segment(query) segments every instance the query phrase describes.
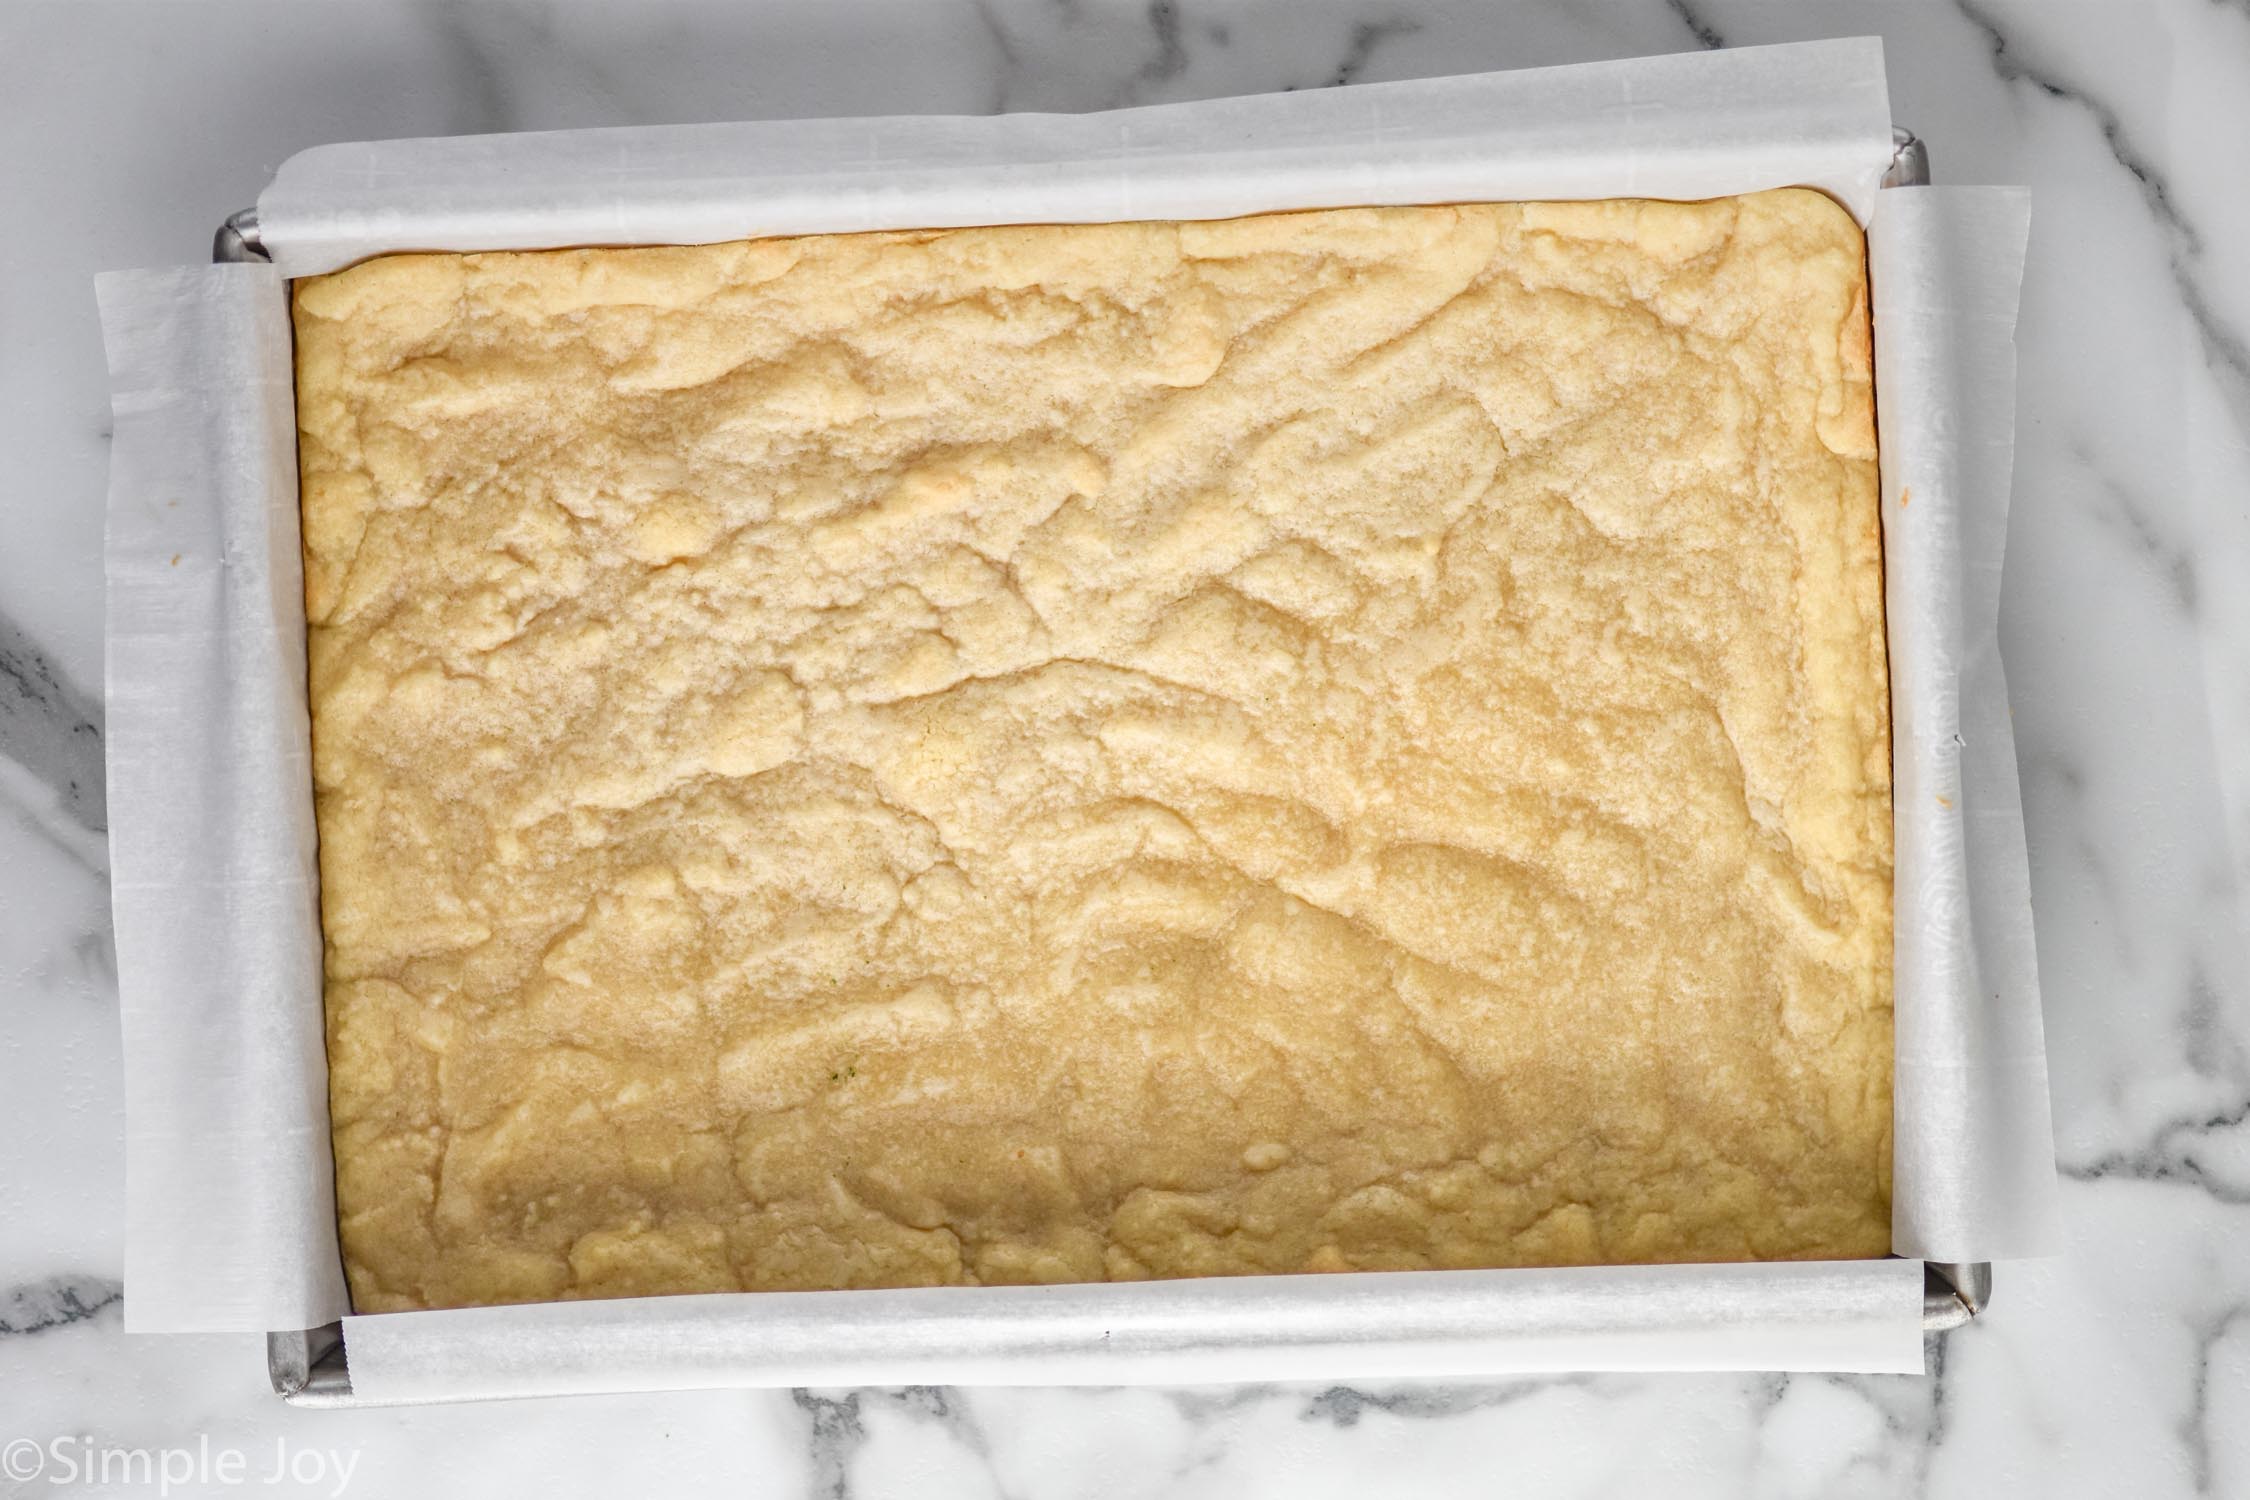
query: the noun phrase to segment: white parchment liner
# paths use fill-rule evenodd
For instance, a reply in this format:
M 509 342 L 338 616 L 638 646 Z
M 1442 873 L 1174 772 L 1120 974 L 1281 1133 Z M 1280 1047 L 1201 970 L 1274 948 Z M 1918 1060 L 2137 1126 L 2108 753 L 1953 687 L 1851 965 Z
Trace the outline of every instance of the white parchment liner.
M 1080 115 L 890 117 L 596 130 L 328 145 L 287 160 L 257 204 L 265 242 L 285 276 L 314 275 L 381 252 L 712 242 L 757 235 L 980 224 L 1218 218 L 1280 208 L 1628 196 L 1694 199 L 1793 185 L 1820 187 L 1866 224 L 1890 153 L 1888 99 L 1879 40 L 1856 39 L 1213 100 Z
M 1995 1260 L 2049 1253 L 2060 1246 L 2052 1131 L 2019 781 L 1997 627 L 2012 468 L 2015 367 L 2013 340 L 2030 209 L 2028 192 L 2004 188 L 1887 189 L 1869 232 L 1886 574 L 1886 625 L 1892 655 L 1897 1007 L 1895 1029 L 1893 1248 L 1939 1261 Z
M 881 226 L 1213 216 L 1324 204 L 1725 194 L 1799 183 L 1824 187 L 1870 226 L 1891 587 L 1893 688 L 1900 779 L 1898 1253 L 1956 1260 L 2033 1252 L 2051 1245 L 2053 1179 L 2013 754 L 1993 637 L 2013 416 L 2011 331 L 2022 252 L 2022 197 L 1973 191 L 1876 194 L 1891 149 L 1880 43 L 1854 40 L 1158 107 L 1103 115 L 787 122 L 321 147 L 287 162 L 259 206 L 276 266 L 105 275 L 100 284 L 118 414 L 110 510 L 110 797 L 129 1115 L 127 1325 L 135 1330 L 311 1327 L 345 1314 L 329 1180 L 304 694 L 285 280 L 390 250 L 677 242 Z M 1252 1278 L 1076 1287 L 731 1295 L 349 1318 L 354 1389 L 374 1399 L 815 1381 L 1244 1379 L 1579 1368 L 1919 1369 L 1920 1266 L 1911 1261 Z M 1951 797 L 1948 817 L 1908 816 L 1908 792 Z
M 115 414 L 106 550 L 106 698 L 111 892 L 122 1011 L 127 1115 L 126 1278 L 129 1328 L 253 1330 L 320 1325 L 345 1306 L 333 1213 L 306 688 L 291 342 L 282 284 L 270 267 L 226 266 L 104 276 L 98 282 Z

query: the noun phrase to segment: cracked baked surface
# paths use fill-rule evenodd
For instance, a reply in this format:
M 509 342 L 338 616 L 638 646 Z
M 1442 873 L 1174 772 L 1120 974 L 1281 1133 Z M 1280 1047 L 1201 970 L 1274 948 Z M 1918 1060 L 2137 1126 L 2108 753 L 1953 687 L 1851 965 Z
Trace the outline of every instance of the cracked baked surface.
M 1226 221 L 821 236 L 687 248 L 389 257 L 297 285 L 298 402 L 333 1121 L 343 1249 L 360 1311 L 636 1294 L 1368 1269 L 1883 1255 L 1888 1247 L 1891 1010 L 1887 705 L 1863 241 L 1839 207 L 1797 189 L 1692 205 L 1626 201 L 1309 212 Z

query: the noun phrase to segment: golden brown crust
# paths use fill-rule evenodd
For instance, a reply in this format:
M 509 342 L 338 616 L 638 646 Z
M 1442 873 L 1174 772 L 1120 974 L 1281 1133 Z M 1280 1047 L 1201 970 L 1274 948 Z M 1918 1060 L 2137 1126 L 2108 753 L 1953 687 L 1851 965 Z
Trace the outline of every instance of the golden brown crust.
M 1877 1255 L 1888 1249 L 1890 853 L 1885 679 L 1863 247 L 1847 215 L 1810 191 L 1692 204 L 1618 202 L 1326 211 L 1231 221 L 827 236 L 691 248 L 385 258 L 298 285 L 299 401 L 334 1125 L 344 1249 L 359 1310 L 696 1290 L 1119 1278 L 1295 1270 Z

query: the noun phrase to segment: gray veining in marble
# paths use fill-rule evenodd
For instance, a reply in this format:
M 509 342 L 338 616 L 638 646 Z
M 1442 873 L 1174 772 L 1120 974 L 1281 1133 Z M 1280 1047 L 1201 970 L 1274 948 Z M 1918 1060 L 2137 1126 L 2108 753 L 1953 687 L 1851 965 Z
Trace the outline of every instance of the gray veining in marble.
M 66 1275 L 0 1290 L 0 1338 L 21 1337 L 46 1333 L 95 1318 L 123 1300 L 123 1286 L 117 1281 L 79 1275 Z
M 96 833 L 106 828 L 102 741 L 102 710 L 99 699 L 70 683 L 20 626 L 0 612 L 0 755 L 26 770 L 55 793 L 70 817 Z
M 2250 344 L 2239 331 L 2227 326 L 2211 305 L 2202 287 L 2208 250 L 2203 236 L 2175 204 L 2161 167 L 2137 146 L 2112 107 L 2025 57 L 2021 46 L 1979 0 L 1953 0 L 1986 40 L 1995 72 L 2008 83 L 2026 85 L 2086 112 L 2097 125 L 2114 160 L 2139 184 L 2150 215 L 2163 227 L 2174 246 L 2170 262 L 2173 283 L 2185 308 L 2192 317 L 2245 437 L 2250 439 Z

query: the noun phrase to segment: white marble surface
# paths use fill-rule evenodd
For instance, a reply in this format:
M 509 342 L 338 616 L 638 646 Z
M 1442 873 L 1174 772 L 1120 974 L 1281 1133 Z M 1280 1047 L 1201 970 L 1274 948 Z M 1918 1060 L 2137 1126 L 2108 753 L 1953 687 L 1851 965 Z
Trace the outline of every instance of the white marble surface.
M 2250 7 L 2241 0 L 1735 3 L 1731 0 L 1547 0 L 1508 9 L 1465 0 L 983 0 L 750 6 L 0 5 L 0 488 L 0 1439 L 99 1448 L 241 1451 L 244 1483 L 175 1483 L 173 1494 L 259 1490 L 279 1444 L 321 1479 L 292 1491 L 371 1495 L 507 1492 L 907 1496 L 1491 1492 L 1596 1495 L 2250 1495 L 2250 619 Z M 375 136 L 821 113 L 1065 109 L 1868 31 L 1887 36 L 1896 113 L 1931 141 L 1939 182 L 2029 182 L 2037 196 L 2022 328 L 2019 454 L 2003 620 L 2025 789 L 2069 1236 L 2064 1257 L 2001 1267 L 1996 1306 L 1945 1344 L 1929 1378 L 1630 1376 L 1371 1388 L 754 1392 L 324 1414 L 285 1410 L 268 1392 L 254 1338 L 125 1338 L 118 1327 L 122 1122 L 101 797 L 101 530 L 108 407 L 90 272 L 202 259 L 213 227 L 300 145 Z M 20 1493 L 104 1492 L 36 1478 Z M 135 1471 L 108 1491 L 156 1493 Z

